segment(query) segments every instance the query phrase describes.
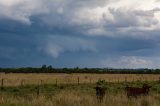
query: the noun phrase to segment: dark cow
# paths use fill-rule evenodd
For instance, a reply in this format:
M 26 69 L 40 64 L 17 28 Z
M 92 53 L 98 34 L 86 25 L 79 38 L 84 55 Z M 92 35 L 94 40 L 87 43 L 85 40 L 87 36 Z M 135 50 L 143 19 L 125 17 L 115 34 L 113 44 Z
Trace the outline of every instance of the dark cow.
M 146 84 L 144 84 L 142 88 L 132 87 L 127 87 L 125 88 L 127 92 L 127 96 L 130 97 L 136 97 L 142 95 L 148 95 L 149 91 L 149 88 L 151 88 L 151 86 L 149 86 Z
M 97 86 L 96 88 L 95 86 L 96 92 L 96 94 L 98 102 L 102 102 L 104 98 L 105 94 L 105 89 L 102 87 Z

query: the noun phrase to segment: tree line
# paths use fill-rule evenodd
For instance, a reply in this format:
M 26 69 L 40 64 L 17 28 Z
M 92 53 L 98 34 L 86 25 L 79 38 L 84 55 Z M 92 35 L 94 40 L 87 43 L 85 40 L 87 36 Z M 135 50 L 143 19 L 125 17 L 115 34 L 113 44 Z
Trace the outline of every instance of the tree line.
M 14 68 L 0 68 L 0 72 L 7 73 L 66 73 L 70 74 L 73 73 L 95 73 L 104 74 L 102 73 L 111 74 L 160 74 L 160 69 L 146 69 L 148 68 L 144 69 L 121 69 L 105 68 L 81 68 L 77 67 L 73 68 L 55 68 L 50 65 L 49 66 L 45 65 L 41 65 L 43 66 L 36 68 L 32 67 L 28 67 Z

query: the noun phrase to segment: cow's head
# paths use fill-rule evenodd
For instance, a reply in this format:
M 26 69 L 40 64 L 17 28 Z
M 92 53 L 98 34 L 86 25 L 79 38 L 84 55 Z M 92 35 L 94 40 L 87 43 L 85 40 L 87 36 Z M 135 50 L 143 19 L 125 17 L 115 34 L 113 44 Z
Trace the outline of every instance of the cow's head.
M 148 92 L 149 90 L 149 89 L 152 87 L 147 84 L 143 84 L 143 89 L 147 90 Z

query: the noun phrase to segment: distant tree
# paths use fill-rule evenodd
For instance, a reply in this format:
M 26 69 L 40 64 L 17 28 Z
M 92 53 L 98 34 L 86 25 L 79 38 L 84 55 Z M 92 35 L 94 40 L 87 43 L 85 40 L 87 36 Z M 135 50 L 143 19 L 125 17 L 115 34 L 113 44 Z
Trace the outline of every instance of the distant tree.
M 50 71 L 53 69 L 51 65 L 50 65 L 46 68 Z
M 45 69 L 48 67 L 46 65 L 41 65 L 43 66 L 40 68 Z

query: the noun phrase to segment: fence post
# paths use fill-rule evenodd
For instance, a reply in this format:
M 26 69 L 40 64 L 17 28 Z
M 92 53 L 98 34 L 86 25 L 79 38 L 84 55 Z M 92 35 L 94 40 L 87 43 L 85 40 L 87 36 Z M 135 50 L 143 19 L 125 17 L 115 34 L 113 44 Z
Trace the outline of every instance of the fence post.
M 43 83 L 43 80 L 40 80 L 40 84 L 42 87 Z
M 40 89 L 39 84 L 38 82 L 37 91 L 37 97 L 39 97 L 40 93 Z
M 67 83 L 69 86 L 69 78 L 67 78 Z
M 125 77 L 125 82 L 127 82 L 127 77 Z
M 140 82 L 142 82 L 142 78 L 141 77 L 139 78 Z
M 77 78 L 78 82 L 78 86 L 79 84 L 79 77 Z
M 56 87 L 58 84 L 58 82 L 56 78 Z
M 4 89 L 4 79 L 2 77 L 1 82 L 1 89 Z
M 147 82 L 147 78 L 145 78 L 145 82 Z
M 21 86 L 24 86 L 24 80 L 21 80 Z
M 92 81 L 92 80 L 90 77 L 90 85 Z

